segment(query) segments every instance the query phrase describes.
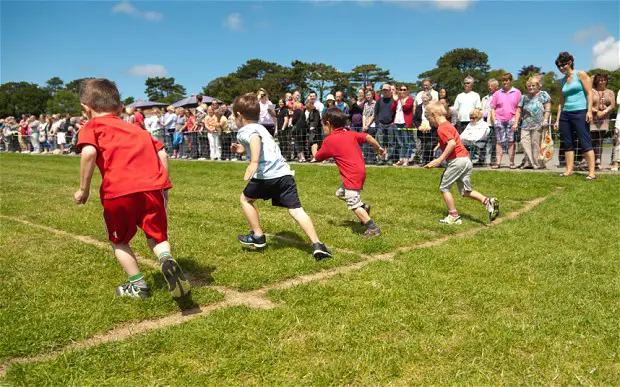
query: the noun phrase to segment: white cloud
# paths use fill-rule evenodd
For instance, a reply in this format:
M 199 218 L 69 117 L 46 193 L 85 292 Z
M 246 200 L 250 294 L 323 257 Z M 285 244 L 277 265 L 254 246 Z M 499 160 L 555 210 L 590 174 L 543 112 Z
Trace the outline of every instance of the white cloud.
M 592 48 L 593 56 L 593 68 L 599 68 L 612 71 L 620 68 L 620 41 L 612 36 L 608 36 L 607 38 L 596 43 Z
M 478 0 L 430 0 L 432 1 L 424 0 L 381 0 L 382 2 L 391 4 L 405 8 L 419 10 L 427 8 L 429 5 L 441 10 L 452 11 L 465 11 Z M 374 2 L 374 0 L 358 0 L 357 3 L 360 6 L 368 6 Z
M 136 65 L 130 68 L 127 72 L 129 75 L 141 77 L 156 77 L 167 76 L 168 72 L 163 65 L 155 64 L 142 64 L 140 65 Z
M 437 8 L 447 10 L 459 11 L 463 11 L 469 8 L 473 4 L 473 0 L 434 0 L 434 4 Z
M 159 12 L 153 11 L 141 11 L 135 6 L 130 2 L 125 0 L 116 4 L 112 9 L 112 13 L 120 13 L 130 15 L 134 17 L 142 18 L 149 21 L 161 21 L 163 18 L 163 14 Z
M 591 39 L 595 40 L 599 40 L 611 35 L 605 26 L 601 24 L 597 24 L 579 30 L 575 32 L 572 39 L 574 43 L 578 44 L 582 44 Z
M 226 18 L 223 23 L 224 27 L 234 31 L 238 31 L 242 29 L 243 25 L 243 22 L 240 14 L 238 13 L 230 13 Z

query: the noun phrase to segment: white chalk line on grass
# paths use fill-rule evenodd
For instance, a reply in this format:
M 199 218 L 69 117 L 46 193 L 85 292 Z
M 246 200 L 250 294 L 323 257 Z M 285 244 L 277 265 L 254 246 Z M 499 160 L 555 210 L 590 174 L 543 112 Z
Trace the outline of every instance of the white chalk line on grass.
M 497 219 L 491 224 L 479 226 L 465 231 L 432 240 L 398 248 L 391 252 L 371 255 L 363 254 L 345 249 L 336 248 L 333 250 L 359 256 L 362 260 L 352 264 L 333 268 L 315 273 L 302 275 L 265 286 L 252 291 L 242 292 L 223 286 L 208 286 L 224 295 L 224 300 L 165 316 L 131 323 L 124 323 L 104 333 L 96 334 L 91 337 L 46 354 L 27 357 L 20 357 L 9 359 L 0 365 L 0 377 L 4 377 L 9 367 L 13 364 L 21 364 L 47 361 L 76 350 L 91 348 L 109 342 L 120 341 L 130 337 L 156 329 L 178 325 L 209 314 L 214 311 L 237 306 L 243 306 L 255 309 L 271 309 L 279 306 L 267 298 L 267 292 L 274 290 L 282 290 L 308 283 L 324 280 L 338 275 L 345 274 L 360 270 L 372 262 L 383 261 L 394 261 L 394 257 L 398 254 L 417 249 L 429 248 L 439 246 L 453 239 L 469 237 L 489 228 L 497 226 L 508 220 L 514 219 L 532 210 L 542 202 L 559 192 L 559 187 L 554 193 L 525 202 L 524 206 Z M 110 248 L 107 244 L 90 237 L 73 234 L 68 232 L 37 224 L 18 218 L 0 215 L 1 218 L 18 222 L 82 241 L 89 244 L 103 248 Z M 269 236 L 288 243 L 297 244 L 305 244 L 305 242 L 291 238 L 279 236 Z M 148 262 L 150 266 L 158 267 L 155 262 L 142 258 Z

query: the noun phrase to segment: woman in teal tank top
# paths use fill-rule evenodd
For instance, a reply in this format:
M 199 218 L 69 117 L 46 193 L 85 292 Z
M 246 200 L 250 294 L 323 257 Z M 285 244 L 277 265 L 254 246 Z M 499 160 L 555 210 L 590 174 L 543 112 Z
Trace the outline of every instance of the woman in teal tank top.
M 579 140 L 579 146 L 588 165 L 588 174 L 584 180 L 589 181 L 596 180 L 594 153 L 592 145 L 588 123 L 592 122 L 592 81 L 586 72 L 581 70 L 574 70 L 574 57 L 567 52 L 561 52 L 555 62 L 561 73 L 565 76 L 562 80 L 560 103 L 558 107 L 558 116 L 556 120 L 556 128 L 559 127 L 561 136 L 562 145 L 565 151 L 566 166 L 565 171 L 561 176 L 568 176 L 573 175 L 575 151 L 575 140 Z

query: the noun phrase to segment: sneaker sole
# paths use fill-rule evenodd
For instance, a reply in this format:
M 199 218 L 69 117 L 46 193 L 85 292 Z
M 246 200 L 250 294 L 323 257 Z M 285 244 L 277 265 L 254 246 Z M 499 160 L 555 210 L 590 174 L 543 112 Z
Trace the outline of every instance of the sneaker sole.
M 189 282 L 186 278 L 181 268 L 176 261 L 169 259 L 164 262 L 161 266 L 161 270 L 167 283 L 168 283 L 170 294 L 175 298 L 180 298 L 190 294 L 191 286 Z
M 251 246 L 257 248 L 263 248 L 267 246 L 267 243 L 258 244 L 256 243 L 252 243 L 244 242 L 239 240 L 239 244 L 240 243 L 245 246 Z
M 499 217 L 500 213 L 500 202 L 496 198 L 493 211 L 490 215 L 490 221 L 492 221 Z
M 313 257 L 318 260 L 321 260 L 327 258 L 332 257 L 332 254 L 322 250 L 315 250 L 313 253 Z

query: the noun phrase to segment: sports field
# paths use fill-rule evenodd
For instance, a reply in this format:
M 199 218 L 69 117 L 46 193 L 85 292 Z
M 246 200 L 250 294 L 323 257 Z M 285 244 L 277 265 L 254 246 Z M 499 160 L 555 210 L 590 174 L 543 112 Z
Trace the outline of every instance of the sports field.
M 620 314 L 619 175 L 602 175 L 597 182 L 585 183 L 582 176 L 562 178 L 546 173 L 474 171 L 473 188 L 501 200 L 501 217 L 490 226 L 485 208 L 475 201 L 457 198 L 457 207 L 464 221 L 462 226 L 441 226 L 438 221 L 446 212 L 438 187 L 441 170 L 369 168 L 363 199 L 372 205 L 372 216 L 385 235 L 366 241 L 353 214 L 333 195 L 340 182 L 336 166 L 294 165 L 300 197 L 321 238 L 335 253 L 333 258 L 316 263 L 302 233 L 285 210 L 263 203 L 258 204 L 269 245 L 265 251 L 242 250 L 235 237 L 249 230 L 238 201 L 246 163 L 172 162 L 169 211 L 172 251 L 194 284 L 192 300 L 176 304 L 169 294 L 141 235 L 133 240 L 149 283 L 154 284 L 154 297 L 138 301 L 114 297 L 114 288 L 127 280 L 106 243 L 97 183 L 86 206 L 74 206 L 72 196 L 79 183 L 79 158 L 1 154 L 0 159 L 0 385 L 72 385 L 389 384 L 616 384 L 620 381 Z

